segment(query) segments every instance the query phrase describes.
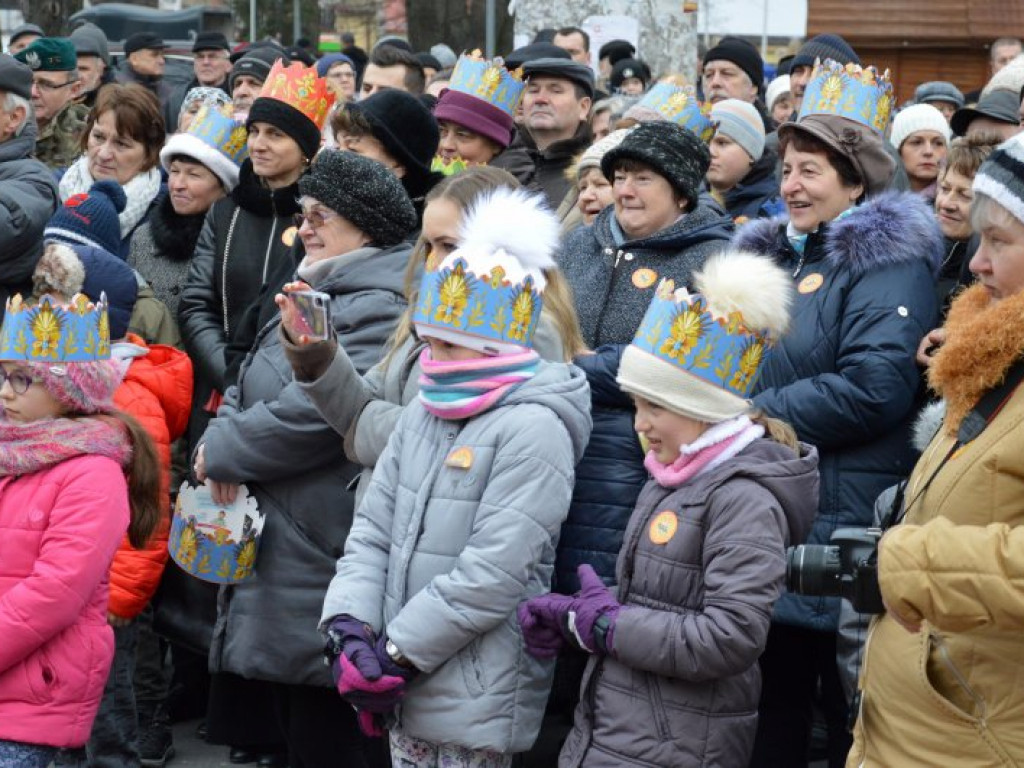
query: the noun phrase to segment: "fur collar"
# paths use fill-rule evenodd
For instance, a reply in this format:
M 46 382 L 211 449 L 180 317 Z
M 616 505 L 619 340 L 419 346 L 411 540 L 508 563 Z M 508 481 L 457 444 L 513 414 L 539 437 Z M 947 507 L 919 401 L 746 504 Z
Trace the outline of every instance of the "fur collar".
M 205 213 L 192 215 L 180 215 L 175 212 L 171 203 L 169 194 L 165 194 L 151 213 L 149 219 L 153 240 L 159 254 L 173 261 L 182 262 L 192 258 L 205 218 Z
M 966 289 L 952 304 L 944 327 L 948 338 L 937 352 L 928 371 L 929 385 L 945 399 L 947 406 L 944 428 L 949 435 L 956 435 L 963 418 L 978 402 L 984 394 L 1002 382 L 1008 369 L 1024 352 L 1024 291 L 993 303 L 986 289 L 979 284 Z
M 832 267 L 849 269 L 857 276 L 874 268 L 910 262 L 920 259 L 926 260 L 934 273 L 939 269 L 944 253 L 943 238 L 933 212 L 919 195 L 905 192 L 886 192 L 869 199 L 847 216 L 823 226 L 824 258 Z M 783 257 L 788 251 L 784 228 L 788 217 L 750 222 L 741 228 L 732 243 L 736 248 Z

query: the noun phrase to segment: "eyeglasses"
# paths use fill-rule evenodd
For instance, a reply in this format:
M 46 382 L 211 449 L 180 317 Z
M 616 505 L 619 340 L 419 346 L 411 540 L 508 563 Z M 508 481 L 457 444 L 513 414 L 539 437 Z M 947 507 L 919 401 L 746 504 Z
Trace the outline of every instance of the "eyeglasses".
M 314 208 L 304 209 L 302 213 L 294 214 L 293 219 L 294 223 L 297 228 L 301 228 L 306 221 L 312 230 L 316 230 L 322 228 L 329 221 L 339 215 L 322 207 L 312 207 Z
M 15 370 L 9 373 L 0 367 L 0 390 L 4 383 L 9 383 L 15 394 L 21 395 L 25 394 L 33 383 L 38 383 L 40 380 L 21 370 Z
M 44 80 L 35 80 L 33 85 L 44 91 L 53 92 L 74 84 L 77 80 L 75 78 L 64 83 L 57 84 Z

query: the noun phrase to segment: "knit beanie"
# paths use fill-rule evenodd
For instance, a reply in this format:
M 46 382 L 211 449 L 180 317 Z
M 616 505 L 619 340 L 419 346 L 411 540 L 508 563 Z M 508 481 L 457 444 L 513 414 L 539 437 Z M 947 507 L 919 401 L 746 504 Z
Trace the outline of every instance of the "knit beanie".
M 944 81 L 931 81 L 920 84 L 915 90 L 914 99 L 916 103 L 948 102 L 954 104 L 957 109 L 962 108 L 966 103 L 964 94 L 952 83 Z
M 893 121 L 889 141 L 891 145 L 898 151 L 909 136 L 918 131 L 933 131 L 942 135 L 948 145 L 952 135 L 948 122 L 939 110 L 930 104 L 914 104 L 897 113 Z
M 43 384 L 47 391 L 71 413 L 87 415 L 114 412 L 113 396 L 121 383 L 125 372 L 123 366 L 115 359 L 56 363 L 46 362 L 28 362 L 24 364 L 32 376 Z
M 671 184 L 673 188 L 689 202 L 691 207 L 696 205 L 704 178 L 710 164 L 710 155 L 707 146 L 695 135 L 676 123 L 661 121 L 641 124 L 626 136 L 619 145 L 606 152 L 601 161 L 602 172 L 607 179 L 612 179 L 616 162 L 623 159 L 635 160 L 651 167 Z
M 860 59 L 850 45 L 840 35 L 828 34 L 821 34 L 805 42 L 794 57 L 790 67 L 809 66 L 813 67 L 817 59 L 831 59 L 845 65 L 849 63 L 860 64 Z
M 708 51 L 703 60 L 704 65 L 716 60 L 724 60 L 736 64 L 750 79 L 759 94 L 762 90 L 764 78 L 764 62 L 758 50 L 748 41 L 738 37 L 730 36 L 724 36 L 719 43 Z
M 677 413 L 707 423 L 719 423 L 746 413 L 752 408 L 748 399 L 772 347 L 788 328 L 794 291 L 789 274 L 766 256 L 743 252 L 727 252 L 711 257 L 694 277 L 696 296 L 666 280 L 659 285 L 636 335 L 622 355 L 617 381 L 621 388 Z
M 306 159 L 314 157 L 319 149 L 322 136 L 315 123 L 294 107 L 276 99 L 262 97 L 255 100 L 248 114 L 245 127 L 249 132 L 254 122 L 263 122 L 278 128 L 295 141 Z
M 405 167 L 407 176 L 406 187 L 412 197 L 419 197 L 427 192 L 432 182 L 431 164 L 438 147 L 440 136 L 436 119 L 421 101 L 409 93 L 392 89 L 379 92 L 363 100 L 346 104 L 344 108 L 363 115 L 370 125 L 374 138 L 381 142 L 388 153 Z
M 1020 222 L 1024 225 L 1024 134 L 1017 134 L 1004 142 L 994 150 L 980 167 L 974 178 L 972 187 L 975 194 L 983 194 L 991 198 L 1004 208 Z
M 996 73 L 992 77 L 984 87 L 981 94 L 983 96 L 995 91 L 1002 90 L 1010 91 L 1019 95 L 1024 85 L 1024 53 L 1015 57 Z
M 253 77 L 261 83 L 265 82 L 275 61 L 281 60 L 286 64 L 290 63 L 290 59 L 281 48 L 270 45 L 256 45 L 249 47 L 239 59 L 235 62 L 229 75 L 229 90 L 233 92 L 236 78 L 241 75 L 248 75 Z
M 356 68 L 351 58 L 344 54 L 338 53 L 330 53 L 321 57 L 316 63 L 316 69 L 319 77 L 326 77 L 328 72 L 335 64 L 344 63 L 348 63 L 355 72 Z
M 325 149 L 316 158 L 309 171 L 298 180 L 301 195 L 314 198 L 348 221 L 370 238 L 374 245 L 388 247 L 402 242 L 417 226 L 417 216 L 412 203 L 398 178 L 379 162 L 348 151 Z
M 753 104 L 737 99 L 727 99 L 712 105 L 711 115 L 712 121 L 716 123 L 716 132 L 730 138 L 744 149 L 753 161 L 760 160 L 765 146 L 765 137 L 764 126 L 759 114 Z
M 581 178 L 591 167 L 600 169 L 602 159 L 607 152 L 618 146 L 633 129 L 632 127 L 613 131 L 587 148 L 580 157 L 577 167 L 577 178 Z
M 775 78 L 769 85 L 766 91 L 764 102 L 769 111 L 773 108 L 776 100 L 785 95 L 791 93 L 791 81 L 789 75 L 782 75 Z
M 118 215 L 124 210 L 127 201 L 122 187 L 114 180 L 102 180 L 94 182 L 88 193 L 80 193 L 69 197 L 50 219 L 43 232 L 44 239 L 95 246 L 115 254 L 120 252 L 121 244 L 120 226 Z
M 89 22 L 84 22 L 74 29 L 69 36 L 74 46 L 77 56 L 92 55 L 99 57 L 106 65 L 110 65 L 110 58 L 108 41 L 104 32 L 97 26 Z
M 453 67 L 456 63 L 457 57 L 455 53 L 451 47 L 443 43 L 438 43 L 430 47 L 430 52 L 439 62 L 443 68 Z
M 329 109 L 336 97 L 327 89 L 325 79 L 317 77 L 315 68 L 296 62 L 286 65 L 278 60 L 271 68 L 258 97 L 254 101 L 247 117 L 245 129 L 251 131 L 252 123 L 263 122 L 275 126 L 294 140 L 300 148 L 307 161 L 315 156 L 320 147 L 322 137 L 321 132 Z
M 609 77 L 609 85 L 613 90 L 617 90 L 621 88 L 625 80 L 629 78 L 637 78 L 641 80 L 645 90 L 650 80 L 650 72 L 646 64 L 639 60 L 632 58 L 627 58 L 619 61 L 615 64 Z
M 183 99 L 178 115 L 179 122 L 181 117 L 194 103 L 199 102 L 210 106 L 216 109 L 222 108 L 232 104 L 231 96 L 221 89 L 216 87 L 198 86 L 188 90 Z

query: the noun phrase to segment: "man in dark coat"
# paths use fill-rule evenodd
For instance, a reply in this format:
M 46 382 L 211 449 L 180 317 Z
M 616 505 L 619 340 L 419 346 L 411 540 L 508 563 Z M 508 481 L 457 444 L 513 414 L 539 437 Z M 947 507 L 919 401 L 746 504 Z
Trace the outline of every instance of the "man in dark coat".
M 177 126 L 180 110 L 186 96 L 192 88 L 201 87 L 219 88 L 230 95 L 228 77 L 232 70 L 232 63 L 229 58 L 230 47 L 225 36 L 218 32 L 203 31 L 198 34 L 192 48 L 194 67 L 194 78 L 174 91 L 169 98 L 165 110 L 165 116 L 168 132 L 174 132 Z

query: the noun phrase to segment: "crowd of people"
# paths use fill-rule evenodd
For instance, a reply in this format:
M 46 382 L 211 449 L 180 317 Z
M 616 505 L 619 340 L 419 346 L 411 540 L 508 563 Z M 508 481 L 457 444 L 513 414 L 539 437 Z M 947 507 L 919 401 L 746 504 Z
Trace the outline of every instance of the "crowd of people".
M 768 82 L 759 50 L 731 35 L 703 53 L 698 82 L 650 68 L 628 40 L 605 43 L 592 70 L 589 35 L 577 27 L 541 31 L 533 42 L 494 60 L 439 44 L 419 54 L 398 37 L 319 56 L 269 40 L 235 46 L 211 31 L 193 40 L 194 78 L 175 88 L 164 79 L 166 43 L 150 31 L 130 36 L 116 65 L 102 30 L 84 23 L 62 38 L 24 24 L 0 56 L 0 284 L 0 638 L 0 766 L 163 766 L 174 758 L 172 719 L 199 718 L 202 738 L 226 748 L 229 762 L 273 768 L 719 766 L 1015 765 L 1024 761 L 1020 710 L 1024 396 L 1024 55 L 1017 39 L 992 43 L 992 78 L 975 94 L 940 80 L 920 83 L 910 104 L 898 104 L 892 82 L 835 33 L 807 39 Z M 263 522 L 231 551 L 239 575 L 214 582 L 180 556 L 181 495 L 192 486 L 225 510 L 248 496 Z M 885 611 L 868 617 L 833 585 L 805 589 L 786 550 L 829 545 L 840 528 L 881 537 L 865 562 Z M 322 329 L 301 311 L 301 298 L 320 302 Z

